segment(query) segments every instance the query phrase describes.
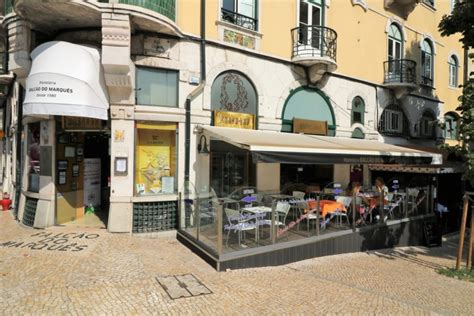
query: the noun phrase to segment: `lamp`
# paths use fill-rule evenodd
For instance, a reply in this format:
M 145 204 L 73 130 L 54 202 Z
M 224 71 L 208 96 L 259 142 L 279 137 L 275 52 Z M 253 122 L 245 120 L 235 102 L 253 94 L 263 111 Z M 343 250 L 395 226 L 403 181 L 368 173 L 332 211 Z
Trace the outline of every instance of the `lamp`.
M 206 135 L 201 135 L 197 149 L 200 154 L 208 154 L 210 153 L 207 147 L 207 140 L 205 136 Z M 204 140 L 204 144 L 202 144 L 203 138 Z

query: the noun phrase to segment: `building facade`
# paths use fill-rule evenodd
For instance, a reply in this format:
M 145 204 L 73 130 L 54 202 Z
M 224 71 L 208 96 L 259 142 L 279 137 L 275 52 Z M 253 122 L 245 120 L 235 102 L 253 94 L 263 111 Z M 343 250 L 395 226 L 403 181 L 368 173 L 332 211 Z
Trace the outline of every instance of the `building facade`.
M 455 145 L 458 96 L 463 72 L 463 50 L 457 36 L 442 38 L 437 28 L 441 17 L 451 11 L 451 1 L 341 0 L 235 0 L 191 1 L 157 0 L 62 1 L 5 0 L 3 20 L 4 56 L 3 93 L 3 190 L 12 197 L 19 220 L 27 225 L 42 228 L 81 218 L 91 206 L 108 210 L 107 230 L 111 232 L 151 232 L 185 227 L 186 219 L 179 202 L 190 185 L 199 189 L 212 188 L 218 196 L 225 196 L 241 186 L 253 186 L 262 191 L 279 191 L 287 183 L 298 182 L 298 166 L 278 163 L 252 163 L 252 155 L 201 136 L 201 126 L 228 126 L 267 131 L 294 132 L 301 119 L 317 122 L 316 133 L 338 139 L 354 138 L 421 148 L 433 148 L 444 139 Z M 317 178 L 304 181 L 321 187 L 330 182 L 348 183 L 354 165 L 336 163 L 330 166 L 308 167 Z M 363 164 L 361 180 L 368 186 L 372 181 L 370 165 Z M 148 209 L 157 210 L 154 219 L 143 220 L 143 212 Z M 203 146 L 210 150 L 211 155 L 200 155 Z

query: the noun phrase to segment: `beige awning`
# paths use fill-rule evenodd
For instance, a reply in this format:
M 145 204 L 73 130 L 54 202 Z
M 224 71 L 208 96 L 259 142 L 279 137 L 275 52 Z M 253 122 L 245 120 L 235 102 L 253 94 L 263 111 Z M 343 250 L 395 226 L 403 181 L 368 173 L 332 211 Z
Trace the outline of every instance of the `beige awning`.
M 410 148 L 367 140 L 298 134 L 269 131 L 264 131 L 206 126 L 203 129 L 204 133 L 214 139 L 224 141 L 238 147 L 251 151 L 255 160 L 262 162 L 271 162 L 313 164 L 413 164 L 442 164 L 442 154 L 423 151 Z

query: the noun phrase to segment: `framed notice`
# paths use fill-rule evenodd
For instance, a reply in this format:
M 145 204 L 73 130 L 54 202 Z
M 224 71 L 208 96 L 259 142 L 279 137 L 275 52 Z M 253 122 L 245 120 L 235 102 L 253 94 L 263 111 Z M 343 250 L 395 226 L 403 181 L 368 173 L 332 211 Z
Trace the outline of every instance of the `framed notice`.
M 79 165 L 77 164 L 73 164 L 72 167 L 72 173 L 73 177 L 78 177 L 79 175 Z
M 59 178 L 58 181 L 59 185 L 63 185 L 67 183 L 67 175 L 66 171 L 59 171 L 58 178 Z
M 69 158 L 74 158 L 76 154 L 76 148 L 72 146 L 65 146 L 65 148 L 64 157 Z
M 114 174 L 117 176 L 126 176 L 128 173 L 128 167 L 127 169 L 128 163 L 128 158 L 126 157 L 116 157 L 115 159 L 115 163 Z
M 68 161 L 66 160 L 58 160 L 57 165 L 58 170 L 62 171 L 63 170 L 67 170 L 68 166 Z

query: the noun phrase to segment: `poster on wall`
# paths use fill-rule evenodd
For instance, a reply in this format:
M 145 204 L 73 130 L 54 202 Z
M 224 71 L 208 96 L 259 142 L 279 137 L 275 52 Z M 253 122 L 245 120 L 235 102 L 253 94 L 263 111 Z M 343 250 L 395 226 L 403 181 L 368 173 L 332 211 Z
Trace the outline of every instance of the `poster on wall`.
M 91 205 L 95 207 L 100 206 L 101 202 L 101 163 L 100 158 L 85 158 L 84 161 L 84 205 L 87 206 Z
M 175 154 L 176 125 L 171 125 L 163 127 L 158 126 L 157 129 L 147 128 L 140 128 L 140 124 L 137 131 L 138 133 L 138 144 L 136 148 L 136 194 L 153 194 L 166 193 L 162 191 L 164 186 L 162 179 L 168 177 L 173 177 L 175 168 L 174 163 L 176 159 Z M 169 181 L 166 189 L 169 190 Z

